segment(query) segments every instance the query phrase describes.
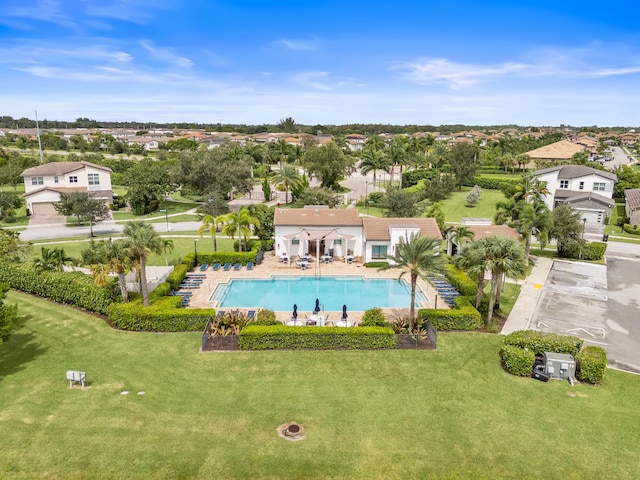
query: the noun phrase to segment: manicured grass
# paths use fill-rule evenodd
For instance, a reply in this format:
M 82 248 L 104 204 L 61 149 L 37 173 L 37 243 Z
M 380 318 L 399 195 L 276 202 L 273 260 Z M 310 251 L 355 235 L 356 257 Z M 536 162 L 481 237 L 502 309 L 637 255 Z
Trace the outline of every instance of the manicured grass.
M 475 207 L 466 207 L 466 197 L 471 189 L 467 187 L 463 187 L 463 192 L 455 192 L 448 198 L 441 202 L 446 222 L 454 222 L 459 223 L 463 217 L 480 218 L 487 218 L 493 221 L 496 210 L 496 203 L 505 200 L 504 195 L 498 190 L 493 190 L 483 189 L 479 202 Z
M 367 215 L 375 217 L 384 217 L 385 209 L 378 207 L 369 206 L 368 210 L 366 207 L 357 205 L 356 208 L 359 212 L 360 214 Z
M 487 179 L 504 180 L 520 180 L 522 177 L 522 173 L 510 174 L 512 173 L 482 173 L 476 176 Z
M 191 202 L 173 202 L 164 200 L 160 202 L 159 209 L 168 209 L 168 215 L 179 213 L 182 213 L 199 206 L 199 204 Z M 144 215 L 135 215 L 131 212 L 123 211 L 113 211 L 113 216 L 114 220 L 145 220 L 153 218 L 155 219 L 161 217 L 162 217 L 163 222 L 165 214 L 157 211 Z
M 544 383 L 505 374 L 499 363 L 500 336 L 481 334 L 440 334 L 438 351 L 310 351 L 199 353 L 200 334 L 150 334 L 112 331 L 97 318 L 26 295 L 11 292 L 8 300 L 20 303 L 20 326 L 0 349 L 0 452 L 0 478 L 364 478 L 556 478 L 571 479 L 594 478 L 635 479 L 640 468 L 637 396 L 640 392 L 640 377 L 609 370 L 601 387 L 554 382 Z M 277 426 L 290 421 L 301 422 L 308 437 L 301 442 L 287 442 L 276 435 Z M 70 389 L 64 375 L 67 370 L 86 370 L 90 387 Z
M 167 260 L 170 265 L 176 264 L 179 259 L 183 258 L 186 254 L 194 252 L 194 237 L 181 237 L 167 236 L 163 238 L 170 239 L 174 244 L 174 250 L 168 254 L 166 260 L 164 254 L 157 255 L 153 254 L 148 257 L 147 264 L 150 266 L 161 266 L 165 265 Z M 43 246 L 47 248 L 63 248 L 68 256 L 78 259 L 82 258 L 81 252 L 89 248 L 90 240 L 74 240 L 47 242 L 44 246 L 41 241 L 36 245 L 32 246 L 32 258 L 39 258 L 41 254 L 41 249 Z M 213 252 L 213 242 L 210 236 L 205 236 L 201 238 L 197 236 L 197 251 L 201 253 L 208 252 Z M 218 251 L 233 251 L 233 240 L 229 238 L 217 238 Z M 98 240 L 104 240 L 107 238 L 102 238 Z
M 194 214 L 182 214 L 168 217 L 170 228 L 172 224 L 183 222 L 187 222 L 200 221 L 202 215 Z M 145 222 L 150 223 L 166 223 L 167 219 L 163 216 L 157 216 L 153 218 L 149 218 L 145 219 Z M 115 223 L 126 225 L 128 221 L 123 220 L 119 220 Z

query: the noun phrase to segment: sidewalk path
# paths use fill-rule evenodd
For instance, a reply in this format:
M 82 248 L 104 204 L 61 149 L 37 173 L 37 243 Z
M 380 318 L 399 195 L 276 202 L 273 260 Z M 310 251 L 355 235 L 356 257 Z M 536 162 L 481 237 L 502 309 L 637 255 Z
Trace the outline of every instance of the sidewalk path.
M 553 260 L 546 257 L 538 257 L 531 273 L 527 278 L 522 286 L 520 294 L 509 316 L 502 329 L 501 334 L 505 335 L 515 331 L 528 329 L 543 288 L 553 264 Z

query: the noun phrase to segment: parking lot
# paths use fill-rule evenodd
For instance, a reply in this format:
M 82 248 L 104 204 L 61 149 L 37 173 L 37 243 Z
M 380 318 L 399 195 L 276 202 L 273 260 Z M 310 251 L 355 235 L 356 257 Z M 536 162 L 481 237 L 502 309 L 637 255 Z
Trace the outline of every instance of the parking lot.
M 640 317 L 638 307 L 638 289 L 640 278 L 637 274 L 638 262 L 619 258 L 609 258 L 607 266 L 575 262 L 555 261 L 534 312 L 530 328 L 578 336 L 584 340 L 585 344 L 602 346 L 607 351 L 609 366 L 640 373 Z

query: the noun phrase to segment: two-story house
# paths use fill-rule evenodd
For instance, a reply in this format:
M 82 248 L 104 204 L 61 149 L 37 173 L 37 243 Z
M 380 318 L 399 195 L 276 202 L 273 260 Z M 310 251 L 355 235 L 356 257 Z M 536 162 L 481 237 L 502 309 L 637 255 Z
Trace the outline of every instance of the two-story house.
M 53 162 L 27 169 L 20 174 L 24 178 L 25 190 L 24 197 L 28 208 L 33 216 L 53 215 L 57 214 L 52 204 L 59 201 L 61 193 L 82 192 L 92 192 L 96 198 L 102 199 L 108 203 L 112 203 L 111 169 L 87 162 Z
M 559 165 L 559 166 L 538 170 L 533 175 L 539 180 L 545 182 L 550 194 L 546 196 L 545 202 L 551 210 L 557 205 L 563 203 L 569 204 L 581 213 L 583 219 L 590 223 L 604 224 L 605 218 L 611 216 L 611 210 L 615 203 L 613 199 L 613 189 L 618 177 L 610 172 L 603 171 L 580 165 Z

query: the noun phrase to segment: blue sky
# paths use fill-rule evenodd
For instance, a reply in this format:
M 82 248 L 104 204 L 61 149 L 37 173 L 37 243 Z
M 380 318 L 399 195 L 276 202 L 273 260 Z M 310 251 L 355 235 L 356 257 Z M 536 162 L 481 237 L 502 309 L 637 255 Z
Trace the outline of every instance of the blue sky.
M 224 122 L 253 124 L 274 123 L 289 115 L 301 124 L 385 123 L 400 124 L 480 124 L 640 126 L 640 2 L 614 0 L 610 2 L 462 0 L 456 2 L 408 1 L 332 1 L 102 0 L 1 0 L 0 11 L 0 114 L 33 118 L 36 108 L 40 118 L 70 120 L 83 116 L 103 120 Z

